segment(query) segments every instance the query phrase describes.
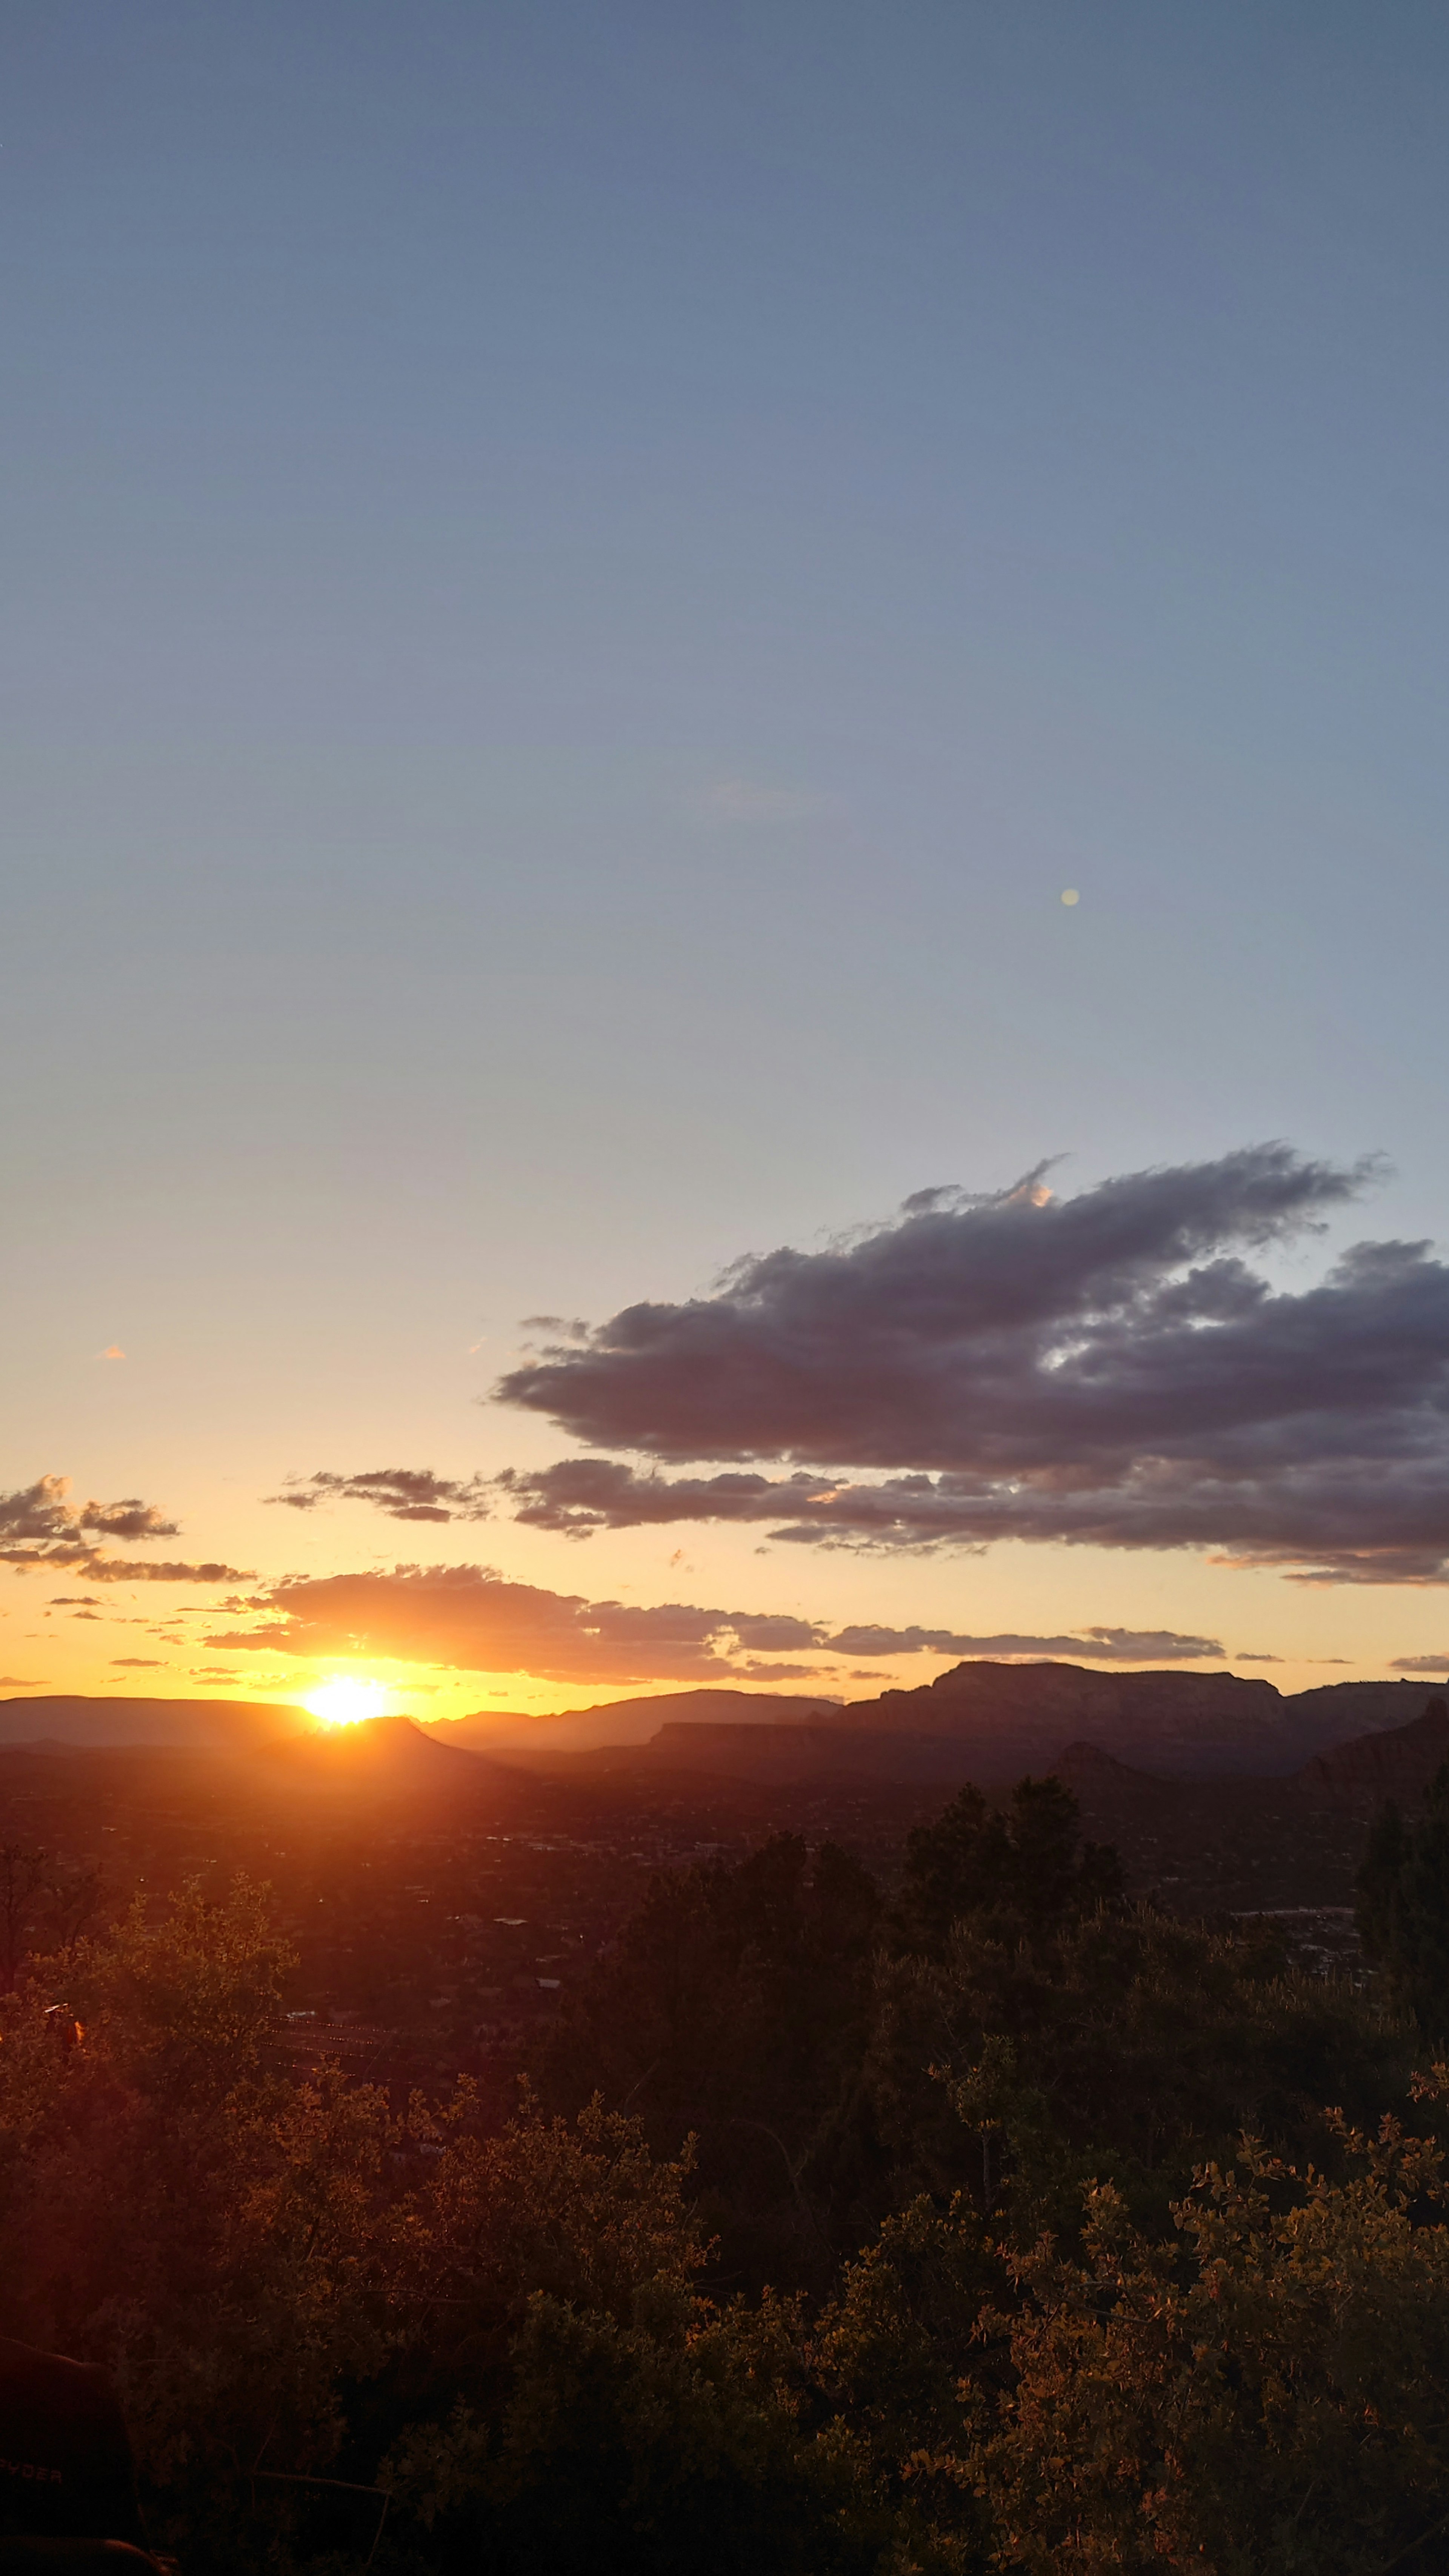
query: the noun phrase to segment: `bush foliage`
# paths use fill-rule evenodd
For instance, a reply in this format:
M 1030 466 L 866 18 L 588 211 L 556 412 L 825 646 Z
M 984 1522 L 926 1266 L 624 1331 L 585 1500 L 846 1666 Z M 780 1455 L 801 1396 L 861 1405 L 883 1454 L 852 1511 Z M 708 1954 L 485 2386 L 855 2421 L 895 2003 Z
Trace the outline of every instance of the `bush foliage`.
M 254 1884 L 209 1898 L 198 1884 L 30 1962 L 0 2007 L 0 2325 L 111 2369 L 133 2433 L 153 2538 L 199 2570 L 361 2566 L 372 2536 L 323 2535 L 286 2499 L 378 2489 L 390 2502 L 373 2567 L 544 2576 L 607 2568 L 874 2576 L 1192 2568 L 1204 2576 L 1361 2576 L 1449 2564 L 1449 2247 L 1439 2135 L 1449 2077 L 1433 2064 L 1414 2082 L 1419 1969 L 1405 1967 L 1388 2002 L 1293 1973 L 1263 1935 L 1187 1925 L 1125 1900 L 1113 1855 L 1080 1847 L 1073 1804 L 1056 1783 L 1022 1783 L 1001 1815 L 968 1790 L 912 1841 L 893 1902 L 845 1852 L 780 1835 L 735 1868 L 714 1861 L 661 1878 L 540 2051 L 514 2118 L 491 2129 L 473 2088 L 401 2104 L 330 2069 L 300 2088 L 275 2071 L 289 1955 Z M 1432 1916 L 1434 1804 L 1424 1829 L 1381 1828 L 1367 1862 L 1366 1933 Z

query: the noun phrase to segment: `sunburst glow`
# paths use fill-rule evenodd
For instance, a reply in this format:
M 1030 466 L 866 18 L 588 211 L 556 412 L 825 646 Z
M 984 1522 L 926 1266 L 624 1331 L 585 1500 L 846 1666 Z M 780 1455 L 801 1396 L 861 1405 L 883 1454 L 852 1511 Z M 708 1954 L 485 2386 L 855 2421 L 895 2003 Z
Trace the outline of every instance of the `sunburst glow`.
M 305 1695 L 303 1704 L 327 1726 L 351 1725 L 384 1714 L 390 1695 L 385 1684 L 349 1676 L 334 1676 L 319 1684 Z

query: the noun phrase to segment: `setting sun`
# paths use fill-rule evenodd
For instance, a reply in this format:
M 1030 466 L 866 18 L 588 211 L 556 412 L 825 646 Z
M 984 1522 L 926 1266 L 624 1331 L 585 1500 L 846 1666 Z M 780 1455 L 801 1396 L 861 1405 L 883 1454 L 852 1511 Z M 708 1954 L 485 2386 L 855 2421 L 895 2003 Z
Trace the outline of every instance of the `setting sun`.
M 304 1695 L 303 1704 L 327 1726 L 351 1725 L 383 1714 L 390 1696 L 386 1684 L 348 1676 L 335 1676 L 319 1684 Z

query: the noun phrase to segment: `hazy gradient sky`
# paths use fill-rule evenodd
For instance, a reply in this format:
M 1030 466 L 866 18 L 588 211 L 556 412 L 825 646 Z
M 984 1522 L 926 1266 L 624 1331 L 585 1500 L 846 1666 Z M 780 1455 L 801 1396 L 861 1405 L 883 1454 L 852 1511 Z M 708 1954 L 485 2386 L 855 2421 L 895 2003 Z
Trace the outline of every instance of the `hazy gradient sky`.
M 743 1254 L 820 1247 L 940 1183 L 997 1192 L 1050 1155 L 1058 1194 L 1276 1139 L 1336 1164 L 1381 1151 L 1393 1169 L 1264 1274 L 1299 1293 L 1360 1236 L 1449 1239 L 1444 1153 L 1449 502 L 1449 17 L 1441 6 L 761 0 L 734 6 L 341 0 L 10 0 L 0 22 L 7 1324 L 4 1487 L 68 1475 L 74 1501 L 139 1496 L 181 1527 L 151 1555 L 235 1566 L 249 1585 L 0 1578 L 4 1672 L 51 1688 L 288 1691 L 345 1655 L 257 1653 L 224 1597 L 411 1562 L 488 1566 L 544 1592 L 808 1623 L 1057 1638 L 1103 1624 L 1280 1657 L 1288 1686 L 1449 1650 L 1442 1582 L 1310 1583 L 1183 1549 L 1008 1539 L 975 1554 L 775 1544 L 759 1524 L 605 1528 L 584 1542 L 510 1518 L 404 1524 L 347 1499 L 303 1513 L 262 1502 L 290 1476 L 424 1466 L 454 1481 L 579 1454 L 540 1412 L 479 1405 L 540 1313 L 600 1321 L 637 1300 L 687 1300 Z M 420 1649 L 354 1658 L 442 1708 L 561 1705 L 693 1668 L 572 1647 L 517 1670 L 465 1669 Z M 860 1661 L 808 1647 L 804 1670 L 849 1693 L 942 1669 L 939 1653 Z

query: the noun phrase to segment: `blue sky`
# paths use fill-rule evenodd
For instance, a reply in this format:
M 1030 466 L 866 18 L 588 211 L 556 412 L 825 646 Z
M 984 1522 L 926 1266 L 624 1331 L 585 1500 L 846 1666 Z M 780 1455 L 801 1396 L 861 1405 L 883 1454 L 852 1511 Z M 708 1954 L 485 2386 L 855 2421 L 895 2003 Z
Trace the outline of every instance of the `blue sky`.
M 450 1477 L 549 1460 L 570 1444 L 533 1418 L 476 1406 L 537 1311 L 598 1319 L 640 1298 L 687 1299 L 742 1253 L 818 1244 L 939 1182 L 997 1190 L 1050 1154 L 1065 1190 L 1282 1136 L 1311 1156 L 1389 1155 L 1393 1177 L 1274 1275 L 1304 1281 L 1354 1236 L 1449 1236 L 1442 1158 L 1449 188 L 1449 21 L 1428 6 L 758 6 L 16 5 L 0 31 L 5 923 L 10 1475 L 155 1500 L 192 1551 L 266 1576 L 348 1572 L 418 1552 L 416 1530 L 262 1505 L 287 1474 L 425 1463 Z M 583 1547 L 503 1519 L 438 1536 L 440 1554 L 560 1590 L 985 1632 L 1120 1622 L 1369 1671 L 1449 1641 L 1434 1588 L 1312 1589 L 1171 1554 L 1005 1544 L 980 1558 L 766 1554 L 737 1530 L 604 1534 Z M 52 1636 L 33 1573 L 11 1584 L 0 1655 L 14 1674 L 122 1687 L 105 1619 Z M 447 1673 L 447 1700 L 575 1692 Z M 154 1671 L 209 1670 L 157 1639 Z

